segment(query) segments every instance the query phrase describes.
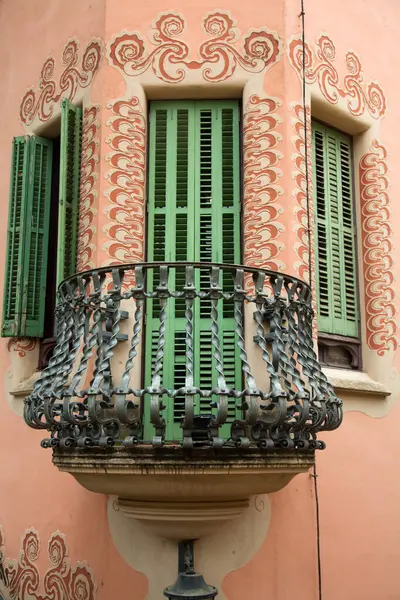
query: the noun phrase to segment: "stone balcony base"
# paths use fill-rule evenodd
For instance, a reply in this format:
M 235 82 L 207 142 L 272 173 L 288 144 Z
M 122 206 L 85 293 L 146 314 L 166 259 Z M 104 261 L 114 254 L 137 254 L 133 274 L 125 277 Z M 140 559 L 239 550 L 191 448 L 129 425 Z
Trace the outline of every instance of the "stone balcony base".
M 118 496 L 120 509 L 130 518 L 138 519 L 157 535 L 173 539 L 196 538 L 210 534 L 217 526 L 240 516 L 248 506 L 249 498 L 253 495 L 273 493 L 285 487 L 295 475 L 307 471 L 314 463 L 314 451 L 283 451 L 263 454 L 258 451 L 240 452 L 235 449 L 212 451 L 192 451 L 190 455 L 179 447 L 152 450 L 145 446 L 129 450 L 116 448 L 88 450 L 54 451 L 53 462 L 62 471 L 71 473 L 81 485 L 92 492 Z

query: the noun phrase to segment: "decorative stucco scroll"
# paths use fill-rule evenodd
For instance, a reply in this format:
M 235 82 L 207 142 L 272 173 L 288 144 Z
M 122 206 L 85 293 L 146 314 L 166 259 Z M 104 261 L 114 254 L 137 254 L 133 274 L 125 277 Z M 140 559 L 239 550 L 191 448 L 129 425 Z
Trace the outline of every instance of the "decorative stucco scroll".
M 106 192 L 109 202 L 106 212 L 109 219 L 103 230 L 108 239 L 103 248 L 108 256 L 107 264 L 128 263 L 142 261 L 144 257 L 144 219 L 145 187 L 146 149 L 146 120 L 138 97 L 133 97 L 128 100 L 118 100 L 108 106 L 112 115 L 106 124 L 110 129 L 110 134 L 106 140 L 111 149 L 106 159 L 111 166 L 106 176 L 111 186 Z
M 22 100 L 20 107 L 20 118 L 23 123 L 29 126 L 36 118 L 45 123 L 53 114 L 54 106 L 64 97 L 73 100 L 79 88 L 85 88 L 90 85 L 99 66 L 101 58 L 101 45 L 99 41 L 93 41 L 87 45 L 82 58 L 81 65 L 78 66 L 80 55 L 78 42 L 73 39 L 68 42 L 63 51 L 62 58 L 63 70 L 60 76 L 58 86 L 54 78 L 55 61 L 52 57 L 48 58 L 43 65 L 38 85 L 39 91 L 32 89 L 28 90 Z
M 84 563 L 77 562 L 72 568 L 68 555 L 68 549 L 64 535 L 57 531 L 51 535 L 48 545 L 48 556 L 50 567 L 42 578 L 36 563 L 41 549 L 38 533 L 34 529 L 26 530 L 18 559 L 5 559 L 4 533 L 0 526 L 0 597 L 11 600 L 96 600 L 96 591 L 97 587 L 90 568 Z
M 83 115 L 82 132 L 82 149 L 80 195 L 79 224 L 78 242 L 77 263 L 77 270 L 81 272 L 89 269 L 94 268 L 95 239 L 96 229 L 95 224 L 96 208 L 95 206 L 97 195 L 96 187 L 97 173 L 99 161 L 99 131 L 100 125 L 99 118 L 100 106 L 93 106 L 84 109 Z
M 128 76 L 139 76 L 150 68 L 160 80 L 169 83 L 177 83 L 184 80 L 189 71 L 201 70 L 202 76 L 207 82 L 219 82 L 230 78 L 239 67 L 250 73 L 259 73 L 266 69 L 277 61 L 280 53 L 280 43 L 277 35 L 263 28 L 258 30 L 250 30 L 242 37 L 235 21 L 228 13 L 216 11 L 207 14 L 202 21 L 202 29 L 209 38 L 199 46 L 197 58 L 191 57 L 190 43 L 181 39 L 187 28 L 185 19 L 181 14 L 169 12 L 163 13 L 155 20 L 149 39 L 151 46 L 149 50 L 140 34 L 136 32 L 125 32 L 113 39 L 108 46 L 107 56 L 111 65 L 121 70 Z
M 282 156 L 278 149 L 281 138 L 277 131 L 279 119 L 276 113 L 280 104 L 277 100 L 270 98 L 262 98 L 257 95 L 252 95 L 245 106 L 244 115 L 243 137 L 244 157 L 244 198 L 243 202 L 244 216 L 244 257 L 246 265 L 254 267 L 263 267 L 279 271 L 286 266 L 277 258 L 284 248 L 283 242 L 279 238 L 284 229 L 278 218 L 284 210 L 278 201 L 283 191 L 278 182 L 283 175 L 278 165 Z
M 337 104 L 340 98 L 346 100 L 348 109 L 353 116 L 361 116 L 367 109 L 372 117 L 377 119 L 383 116 L 386 110 L 386 99 L 383 91 L 377 82 L 364 83 L 363 71 L 360 58 L 355 53 L 350 51 L 346 53 L 345 60 L 347 72 L 342 81 L 335 65 L 336 51 L 333 41 L 326 35 L 321 35 L 317 40 L 316 46 L 313 50 L 307 43 L 305 47 L 305 69 L 306 81 L 310 84 L 317 82 L 324 97 L 332 104 Z M 290 63 L 302 77 L 303 61 L 303 50 L 301 38 L 295 38 L 289 44 L 288 50 Z
M 19 358 L 24 358 L 27 354 L 29 352 L 33 351 L 36 347 L 36 339 L 28 338 L 10 338 L 7 343 L 7 348 L 10 353 L 12 351 L 18 353 Z
M 364 154 L 361 159 L 359 168 L 363 259 L 364 274 L 367 345 L 381 356 L 391 349 L 397 349 L 395 316 L 396 312 L 394 301 L 395 295 L 393 287 L 393 267 L 390 216 L 389 207 L 388 183 L 387 150 L 374 139 L 368 153 Z
M 295 182 L 295 187 L 293 192 L 296 202 L 294 210 L 295 218 L 294 229 L 297 237 L 297 241 L 294 246 L 298 259 L 294 265 L 297 275 L 305 281 L 309 281 L 309 261 L 310 243 L 308 230 L 309 228 L 307 206 L 307 197 L 306 174 L 305 152 L 304 107 L 300 104 L 293 104 L 292 109 L 294 116 L 292 120 L 294 132 L 294 140 L 295 153 L 292 155 L 294 168 L 292 175 Z M 311 172 L 311 130 L 308 136 L 309 186 L 309 196 L 312 197 L 310 176 Z M 310 118 L 310 110 L 307 106 L 307 123 Z

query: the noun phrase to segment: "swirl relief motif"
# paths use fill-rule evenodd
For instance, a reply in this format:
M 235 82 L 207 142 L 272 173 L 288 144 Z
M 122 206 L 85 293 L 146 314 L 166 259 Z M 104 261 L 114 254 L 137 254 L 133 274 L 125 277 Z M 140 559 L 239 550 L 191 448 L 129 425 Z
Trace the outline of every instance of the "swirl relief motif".
M 140 102 L 136 96 L 128 100 L 117 101 L 109 106 L 112 115 L 107 124 L 110 129 L 110 135 L 106 140 L 111 149 L 106 158 L 110 165 L 107 176 L 110 186 L 106 194 L 109 199 L 109 205 L 106 211 L 108 215 L 108 222 L 104 230 L 109 240 L 104 247 L 109 259 L 107 264 L 113 264 L 137 262 L 144 260 L 144 219 L 145 187 L 146 149 L 146 122 Z
M 278 201 L 280 196 L 283 192 L 277 181 L 282 177 L 282 173 L 278 166 L 281 156 L 277 148 L 282 137 L 276 131 L 279 121 L 276 113 L 279 105 L 276 100 L 269 98 L 262 98 L 257 95 L 252 95 L 245 106 L 243 134 L 244 154 L 244 257 L 246 265 L 254 267 L 262 267 L 278 271 L 284 268 L 284 264 L 278 257 L 284 246 L 282 242 L 278 240 L 284 228 L 278 219 L 283 210 Z
M 299 277 L 306 281 L 309 281 L 309 261 L 310 243 L 308 229 L 307 198 L 306 179 L 305 146 L 304 107 L 300 104 L 295 104 L 292 108 L 294 115 L 293 123 L 295 152 L 293 155 L 293 163 L 295 168 L 292 174 L 296 186 L 293 193 L 296 201 L 296 205 L 294 210 L 296 219 L 294 229 L 297 236 L 297 241 L 294 248 L 299 260 L 295 264 L 294 266 Z M 308 106 L 306 110 L 307 130 L 308 161 L 309 185 L 309 195 L 311 200 L 312 196 L 312 182 L 311 133 L 310 110 Z M 310 202 L 310 210 L 312 207 L 312 200 Z
M 90 42 L 84 51 L 80 67 L 78 65 L 80 55 L 78 41 L 70 40 L 65 47 L 62 56 L 63 70 L 60 77 L 58 85 L 54 79 L 55 63 L 53 58 L 48 58 L 44 64 L 40 75 L 38 92 L 32 89 L 27 91 L 20 105 L 20 118 L 23 123 L 28 126 L 37 118 L 44 123 L 53 115 L 54 106 L 63 97 L 73 100 L 79 87 L 85 88 L 90 85 L 99 66 L 101 58 L 101 46 L 99 41 Z
M 26 338 L 10 338 L 7 343 L 7 348 L 9 352 L 13 351 L 18 353 L 20 358 L 24 358 L 28 352 L 30 352 L 34 350 L 36 346 L 36 339 Z
M 82 148 L 81 171 L 80 194 L 79 223 L 78 239 L 77 262 L 77 270 L 81 272 L 89 269 L 94 268 L 95 237 L 96 229 L 94 224 L 96 212 L 95 204 L 97 196 L 97 192 L 95 188 L 97 177 L 97 171 L 99 160 L 99 141 L 98 136 L 100 124 L 98 119 L 100 110 L 100 106 L 93 106 L 84 109 L 82 125 Z
M 389 184 L 387 174 L 387 150 L 374 139 L 369 152 L 361 158 L 359 170 L 362 225 L 362 238 L 364 273 L 367 341 L 369 347 L 377 352 L 382 357 L 386 352 L 397 348 L 395 315 L 396 311 L 394 301 L 395 295 L 393 287 L 393 261 L 391 255 L 392 247 L 388 188 Z
M 48 544 L 48 556 L 50 567 L 42 579 L 36 563 L 39 557 L 40 549 L 40 542 L 37 532 L 33 529 L 28 530 L 25 534 L 18 559 L 5 559 L 5 544 L 3 532 L 0 526 L 0 596 L 4 595 L 7 600 L 96 600 L 96 585 L 91 572 L 85 563 L 77 563 L 72 567 L 69 560 L 65 536 L 58 531 L 52 534 Z
M 367 110 L 373 118 L 378 119 L 386 113 L 386 99 L 383 91 L 377 82 L 364 83 L 362 64 L 358 56 L 353 52 L 347 52 L 345 59 L 347 73 L 341 82 L 335 65 L 336 51 L 333 41 L 327 35 L 322 35 L 318 38 L 315 50 L 312 50 L 307 43 L 305 47 L 305 69 L 306 81 L 311 84 L 317 82 L 324 97 L 332 104 L 337 104 L 340 98 L 346 99 L 349 112 L 355 116 L 360 116 Z M 296 71 L 302 77 L 303 61 L 302 39 L 296 38 L 289 43 L 289 60 Z
M 230 78 L 238 67 L 252 73 L 259 73 L 276 62 L 280 53 L 280 45 L 278 37 L 265 29 L 251 30 L 242 38 L 234 20 L 227 13 L 216 11 L 206 15 L 202 22 L 203 31 L 209 38 L 200 45 L 196 59 L 190 57 L 190 48 L 188 43 L 180 38 L 186 30 L 186 21 L 182 15 L 174 13 L 163 13 L 155 22 L 149 38 L 151 48 L 149 51 L 144 40 L 138 33 L 124 33 L 118 36 L 108 45 L 108 59 L 110 64 L 121 70 L 128 76 L 137 76 L 150 69 L 161 80 L 168 83 L 177 83 L 183 81 L 190 70 L 201 70 L 203 78 L 209 82 L 219 82 Z

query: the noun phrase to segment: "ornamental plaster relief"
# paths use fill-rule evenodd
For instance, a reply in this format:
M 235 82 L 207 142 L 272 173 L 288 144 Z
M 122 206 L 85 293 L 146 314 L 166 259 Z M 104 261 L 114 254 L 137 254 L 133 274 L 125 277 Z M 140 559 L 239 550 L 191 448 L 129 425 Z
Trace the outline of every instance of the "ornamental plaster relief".
M 127 100 L 118 100 L 108 105 L 111 116 L 106 123 L 109 129 L 109 136 L 105 139 L 111 151 L 105 156 L 110 167 L 105 176 L 110 185 L 105 194 L 109 203 L 104 211 L 108 218 L 107 222 L 103 229 L 108 241 L 103 244 L 102 249 L 108 257 L 104 264 L 128 263 L 144 261 L 145 252 L 144 228 L 145 222 L 146 141 L 146 134 L 147 128 L 146 117 L 142 104 L 136 95 Z
M 398 345 L 396 337 L 396 315 L 392 251 L 392 233 L 391 224 L 388 171 L 387 160 L 387 151 L 377 140 L 373 140 L 369 151 L 362 156 L 359 167 L 363 260 L 365 309 L 366 315 L 366 341 L 369 348 L 376 351 L 379 356 L 383 356 L 387 351 L 396 350 Z
M 345 56 L 346 74 L 341 78 L 335 64 L 336 56 L 336 49 L 332 40 L 326 35 L 320 35 L 313 49 L 307 42 L 305 46 L 305 77 L 308 84 L 316 83 L 325 99 L 332 104 L 337 104 L 341 100 L 345 101 L 348 111 L 354 116 L 362 116 L 366 110 L 375 120 L 383 117 L 386 111 L 386 98 L 380 85 L 374 81 L 365 84 L 362 63 L 356 52 L 348 51 Z M 303 57 L 302 39 L 296 37 L 289 42 L 288 49 L 289 62 L 302 79 Z
M 244 196 L 243 200 L 244 254 L 245 264 L 252 267 L 265 267 L 272 270 L 285 270 L 285 264 L 280 260 L 279 256 L 285 246 L 280 238 L 285 229 L 278 219 L 283 212 L 283 208 L 278 199 L 283 194 L 283 190 L 279 183 L 283 173 L 279 166 L 282 155 L 278 148 L 283 137 L 276 131 L 281 118 L 277 115 L 281 102 L 277 99 L 261 97 L 254 93 L 247 100 L 244 110 L 243 135 L 244 170 Z
M 27 530 L 24 535 L 18 559 L 6 558 L 5 539 L 3 531 L 0 525 L 0 596 L 7 600 L 78 600 L 97 600 L 97 585 L 92 572 L 85 562 L 72 565 L 68 556 L 69 552 L 65 536 L 58 531 L 54 532 L 49 539 L 47 549 L 48 559 L 50 566 L 44 574 L 40 572 L 37 563 L 39 555 L 42 550 L 38 533 L 33 529 Z
M 83 110 L 82 133 L 82 152 L 81 167 L 79 220 L 78 239 L 77 262 L 77 270 L 81 272 L 96 267 L 96 262 L 95 257 L 97 248 L 96 247 L 95 238 L 97 229 L 96 222 L 98 195 L 97 186 L 100 156 L 99 158 L 100 138 L 100 123 L 99 118 L 100 110 L 100 106 L 88 106 Z
M 97 40 L 92 40 L 86 47 L 80 60 L 80 47 L 77 40 L 73 39 L 68 41 L 62 53 L 62 71 L 57 83 L 55 75 L 56 65 L 54 58 L 50 57 L 45 61 L 40 74 L 38 85 L 36 89 L 31 88 L 25 93 L 20 106 L 20 120 L 26 128 L 37 122 L 46 122 L 53 116 L 55 108 L 64 97 L 72 101 L 82 96 L 81 91 L 90 86 L 97 71 L 98 71 L 102 56 L 102 43 Z
M 243 36 L 238 28 L 236 21 L 228 12 L 216 11 L 204 15 L 201 26 L 208 39 L 201 43 L 196 52 L 184 38 L 187 28 L 187 21 L 183 15 L 173 12 L 161 13 L 154 21 L 147 43 L 140 32 L 123 32 L 115 37 L 107 46 L 107 58 L 110 64 L 121 71 L 127 77 L 140 77 L 143 84 L 146 80 L 147 71 L 151 73 L 160 81 L 167 83 L 179 83 L 184 81 L 192 71 L 205 82 L 212 83 L 225 81 L 233 76 L 238 69 L 250 73 L 262 73 L 279 59 L 281 48 L 278 36 L 264 28 L 250 30 Z
M 248 265 L 282 269 L 285 265 L 278 257 L 285 247 L 280 236 L 285 229 L 279 220 L 284 208 L 277 202 L 283 191 L 279 184 L 282 173 L 278 166 L 282 156 L 278 148 L 283 138 L 275 131 L 281 120 L 278 114 L 281 103 L 279 99 L 267 98 L 263 89 L 264 73 L 281 58 L 281 44 L 277 35 L 264 28 L 249 30 L 242 36 L 233 17 L 227 12 L 215 11 L 205 15 L 201 23 L 205 35 L 210 36 L 195 49 L 185 39 L 187 32 L 187 21 L 183 15 L 170 12 L 163 13 L 155 19 L 147 43 L 140 32 L 123 32 L 112 39 L 107 45 L 107 59 L 124 77 L 127 87 L 126 96 L 108 106 L 112 116 L 107 122 L 110 133 L 105 139 L 112 151 L 105 157 L 111 167 L 105 177 L 112 185 L 104 193 L 109 202 L 103 211 L 109 219 L 102 229 L 108 240 L 101 248 L 108 255 L 103 264 L 144 260 L 144 232 L 146 120 L 145 110 L 147 86 L 179 85 L 187 82 L 211 93 L 214 85 L 221 91 L 234 80 L 243 94 L 244 116 L 244 179 L 245 259 Z M 126 210 L 130 204 L 134 210 Z

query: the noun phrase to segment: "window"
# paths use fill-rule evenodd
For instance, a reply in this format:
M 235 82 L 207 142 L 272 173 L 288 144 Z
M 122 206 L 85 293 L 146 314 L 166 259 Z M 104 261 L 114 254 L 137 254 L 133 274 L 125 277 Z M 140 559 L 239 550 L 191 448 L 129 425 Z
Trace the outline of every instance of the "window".
M 359 317 L 356 266 L 356 250 L 353 187 L 352 162 L 352 141 L 350 137 L 326 126 L 313 122 L 313 180 L 316 252 L 316 278 L 318 311 L 319 351 L 322 364 L 350 368 L 360 367 L 359 352 L 360 347 L 359 332 Z
M 215 101 L 171 102 L 153 102 L 150 107 L 149 172 L 147 257 L 148 261 L 184 261 L 240 263 L 240 164 L 239 141 L 239 107 L 237 102 Z M 168 304 L 172 313 L 168 319 L 169 326 L 166 336 L 163 381 L 178 389 L 185 385 L 185 304 L 178 299 Z M 207 303 L 202 302 L 201 308 L 195 301 L 193 326 L 195 355 L 194 364 L 198 371 L 194 377 L 201 387 L 216 386 L 216 381 L 210 381 L 214 359 L 211 342 L 211 321 Z M 225 375 L 229 386 L 239 388 L 241 379 L 238 349 L 235 343 L 235 325 L 232 301 L 224 301 L 223 313 L 219 317 L 219 327 L 223 334 L 222 354 Z M 159 307 L 155 301 L 148 303 L 147 312 L 145 370 L 146 385 L 150 385 L 152 370 L 159 330 Z M 179 439 L 181 435 L 180 421 L 184 411 L 184 397 L 177 397 L 172 404 L 167 400 L 167 439 Z M 210 398 L 196 400 L 196 414 L 210 414 Z M 197 274 L 196 288 L 209 287 L 209 269 Z M 175 268 L 175 289 L 181 289 L 184 284 L 184 269 Z M 229 421 L 237 418 L 236 399 L 230 398 Z M 145 415 L 145 427 L 148 426 L 148 415 Z
M 2 337 L 25 337 L 52 338 L 54 334 L 55 287 L 61 280 L 74 273 L 76 263 L 81 141 L 82 110 L 65 99 L 62 103 L 60 137 L 52 140 L 35 136 L 18 137 L 13 139 L 5 276 L 2 330 Z

